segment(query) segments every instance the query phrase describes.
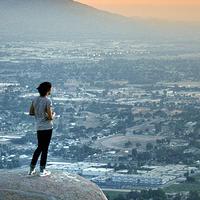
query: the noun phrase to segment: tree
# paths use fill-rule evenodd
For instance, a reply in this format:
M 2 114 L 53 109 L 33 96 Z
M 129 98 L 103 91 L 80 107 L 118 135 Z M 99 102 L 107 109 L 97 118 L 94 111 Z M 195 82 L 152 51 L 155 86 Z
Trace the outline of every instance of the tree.
M 153 144 L 151 143 L 147 143 L 146 145 L 146 149 L 147 151 L 151 151 L 153 148 Z
M 173 200 L 182 200 L 182 198 L 180 194 L 177 194 Z
M 137 149 L 132 149 L 132 157 L 134 160 L 137 156 Z
M 136 145 L 137 148 L 143 145 L 140 144 L 142 143 L 137 142 Z
M 155 123 L 155 132 L 156 134 L 161 132 L 162 130 L 162 128 L 161 123 L 157 123 L 156 125 Z
M 197 191 L 190 191 L 189 195 L 187 199 L 188 200 L 200 200 L 200 197 Z
M 133 200 L 141 199 L 141 193 L 136 191 L 133 191 L 127 194 L 127 200 L 130 199 L 135 199 Z
M 126 143 L 125 141 L 124 147 L 126 148 L 130 148 L 132 146 L 132 142 L 131 141 L 127 141 Z
M 152 196 L 151 197 L 155 200 L 166 200 L 167 198 L 166 194 L 165 193 L 162 189 L 157 189 L 159 190 L 152 190 Z
M 192 183 L 194 183 L 196 181 L 194 177 L 191 177 L 187 176 L 187 182 Z
M 120 194 L 113 200 L 126 200 L 126 198 L 121 194 Z
M 147 199 L 152 198 L 150 196 L 150 192 L 147 190 L 142 190 L 141 192 L 141 196 L 143 199 Z

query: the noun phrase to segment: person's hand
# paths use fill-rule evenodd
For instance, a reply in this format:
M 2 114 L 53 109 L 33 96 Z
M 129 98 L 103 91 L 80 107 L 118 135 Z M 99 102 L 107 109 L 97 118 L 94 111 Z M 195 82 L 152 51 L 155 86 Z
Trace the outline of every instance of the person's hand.
M 54 111 L 52 114 L 53 119 L 54 117 L 55 119 L 56 114 Z

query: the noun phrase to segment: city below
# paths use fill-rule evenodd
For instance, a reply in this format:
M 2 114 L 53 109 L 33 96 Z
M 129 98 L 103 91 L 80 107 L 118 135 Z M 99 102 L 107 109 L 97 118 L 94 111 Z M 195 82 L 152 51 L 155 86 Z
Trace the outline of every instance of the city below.
M 199 53 L 196 44 L 186 44 L 195 46 L 194 51 L 186 49 L 179 44 L 139 44 L 134 41 L 94 41 L 90 40 L 82 42 L 63 42 L 33 43 L 17 42 L 0 44 L 0 137 L 0 169 L 27 168 L 27 173 L 31 158 L 36 145 L 36 132 L 34 120 L 28 113 L 32 100 L 38 95 L 36 88 L 40 82 L 48 80 L 53 84 L 51 99 L 56 116 L 54 123 L 53 137 L 50 145 L 48 161 L 48 169 L 64 171 L 81 175 L 95 183 L 103 189 L 118 190 L 150 189 L 165 188 L 190 181 L 199 175 L 200 159 L 200 115 L 199 111 L 200 105 Z

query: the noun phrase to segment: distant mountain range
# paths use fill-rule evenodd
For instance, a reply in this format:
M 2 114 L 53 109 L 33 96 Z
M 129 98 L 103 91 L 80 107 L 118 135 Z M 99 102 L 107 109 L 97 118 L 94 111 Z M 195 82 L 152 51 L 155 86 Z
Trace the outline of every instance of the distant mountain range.
M 185 27 L 185 24 L 170 24 L 154 22 L 147 20 L 142 20 L 138 18 L 129 18 L 99 10 L 89 6 L 70 0 L 0 0 L 0 40 L 8 39 L 10 40 L 14 39 L 23 40 L 21 39 L 36 40 L 55 39 L 57 40 L 83 38 L 111 38 L 144 39 L 154 38 L 154 39 L 174 38 L 186 36 L 191 37 L 199 35 L 200 30 L 198 26 L 192 25 Z

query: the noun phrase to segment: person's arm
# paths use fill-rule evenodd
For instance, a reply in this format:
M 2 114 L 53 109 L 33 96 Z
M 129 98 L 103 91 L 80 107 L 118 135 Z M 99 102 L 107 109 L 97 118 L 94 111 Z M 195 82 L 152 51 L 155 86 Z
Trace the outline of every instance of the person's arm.
M 53 120 L 55 116 L 55 114 L 52 109 L 52 102 L 49 100 L 47 103 L 46 114 L 47 112 L 47 119 L 49 120 Z
M 51 107 L 47 107 L 47 116 L 48 120 L 53 120 L 54 116 L 54 114 Z
M 29 112 L 29 115 L 34 116 L 35 114 L 35 112 L 34 107 L 32 102 Z

